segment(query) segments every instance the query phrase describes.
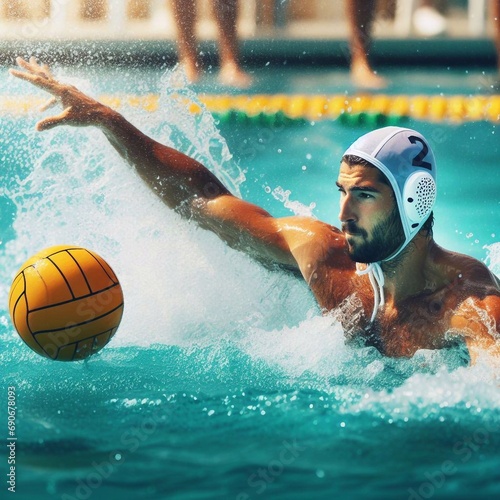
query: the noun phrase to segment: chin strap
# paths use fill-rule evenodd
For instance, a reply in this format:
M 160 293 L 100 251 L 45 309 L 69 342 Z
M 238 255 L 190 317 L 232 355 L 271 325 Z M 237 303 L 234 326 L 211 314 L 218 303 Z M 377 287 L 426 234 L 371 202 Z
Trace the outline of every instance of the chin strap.
M 368 274 L 374 293 L 374 306 L 371 318 L 369 323 L 373 323 L 377 314 L 379 307 L 385 305 L 385 299 L 383 286 L 385 281 L 382 269 L 379 262 L 371 263 L 363 270 L 358 270 L 355 272 L 359 275 L 363 275 Z

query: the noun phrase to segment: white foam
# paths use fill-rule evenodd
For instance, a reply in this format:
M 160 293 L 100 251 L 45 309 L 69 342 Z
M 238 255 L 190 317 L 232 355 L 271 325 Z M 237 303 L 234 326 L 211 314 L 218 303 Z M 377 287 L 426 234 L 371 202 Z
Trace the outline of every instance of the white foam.
M 500 242 L 496 242 L 490 245 L 486 245 L 484 247 L 487 251 L 487 256 L 485 262 L 489 268 L 496 276 L 500 278 Z
M 303 282 L 269 272 L 244 255 L 228 248 L 213 235 L 183 220 L 164 205 L 144 184 L 135 172 L 127 166 L 97 129 L 60 127 L 40 135 L 41 144 L 36 151 L 27 151 L 36 158 L 28 176 L 4 191 L 16 206 L 17 212 L 13 225 L 17 237 L 6 244 L 0 258 L 2 283 L 9 283 L 22 262 L 41 249 L 57 244 L 75 244 L 94 250 L 107 260 L 121 281 L 125 299 L 125 310 L 122 323 L 110 346 L 164 344 L 212 341 L 244 329 L 247 321 L 273 326 L 284 315 L 274 312 L 279 309 L 289 314 L 284 323 L 312 305 L 310 295 Z M 172 75 L 168 73 L 163 82 L 169 89 L 170 96 L 162 98 L 159 111 L 153 114 L 129 109 L 123 113 L 141 128 L 163 143 L 183 149 L 221 175 L 234 193 L 238 193 L 245 176 L 233 159 L 209 112 L 194 117 L 182 99 L 194 100 L 195 96 L 186 88 L 169 85 Z M 0 292 L 3 303 L 7 300 L 8 286 L 3 286 Z
M 313 211 L 316 206 L 314 202 L 307 206 L 296 200 L 290 200 L 291 191 L 283 189 L 281 186 L 277 186 L 271 193 L 274 198 L 279 201 L 283 203 L 283 206 L 293 212 L 294 215 L 310 217 L 314 217 Z

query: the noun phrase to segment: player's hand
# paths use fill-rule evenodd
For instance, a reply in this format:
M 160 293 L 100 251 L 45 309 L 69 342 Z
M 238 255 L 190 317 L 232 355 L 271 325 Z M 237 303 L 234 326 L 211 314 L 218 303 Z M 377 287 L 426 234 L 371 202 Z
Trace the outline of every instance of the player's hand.
M 34 57 L 30 58 L 29 62 L 19 57 L 16 60 L 19 67 L 26 71 L 22 71 L 15 69 L 10 69 L 10 74 L 16 77 L 29 82 L 36 86 L 49 92 L 52 96 L 42 108 L 44 110 L 49 108 L 58 103 L 62 103 L 63 111 L 59 114 L 43 119 L 36 124 L 36 129 L 40 131 L 49 129 L 59 125 L 69 125 L 78 126 L 97 125 L 103 109 L 104 105 L 84 94 L 75 87 L 71 85 L 61 83 L 52 75 L 48 66 L 39 64 Z

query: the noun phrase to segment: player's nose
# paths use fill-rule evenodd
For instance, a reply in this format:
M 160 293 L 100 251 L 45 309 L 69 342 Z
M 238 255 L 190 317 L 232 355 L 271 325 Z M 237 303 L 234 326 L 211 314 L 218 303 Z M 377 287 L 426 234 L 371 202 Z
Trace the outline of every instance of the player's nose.
M 340 203 L 340 207 L 339 218 L 341 222 L 356 221 L 358 217 L 356 216 L 354 204 L 352 198 L 349 194 L 346 194 L 341 197 Z

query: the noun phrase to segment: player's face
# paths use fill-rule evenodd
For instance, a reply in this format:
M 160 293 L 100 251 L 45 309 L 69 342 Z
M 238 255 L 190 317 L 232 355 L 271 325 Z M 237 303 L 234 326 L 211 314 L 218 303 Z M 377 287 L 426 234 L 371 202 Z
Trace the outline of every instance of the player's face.
M 397 206 L 392 188 L 381 180 L 378 169 L 359 165 L 350 166 L 342 162 L 337 183 L 340 193 L 340 212 L 339 216 L 348 247 L 349 254 L 353 261 L 367 263 L 380 261 L 388 257 L 393 253 L 403 244 L 405 237 Z

